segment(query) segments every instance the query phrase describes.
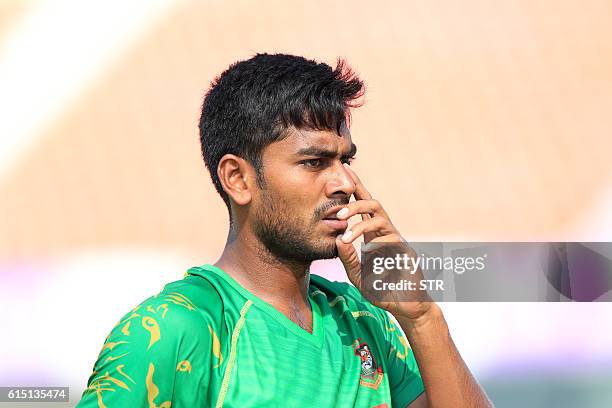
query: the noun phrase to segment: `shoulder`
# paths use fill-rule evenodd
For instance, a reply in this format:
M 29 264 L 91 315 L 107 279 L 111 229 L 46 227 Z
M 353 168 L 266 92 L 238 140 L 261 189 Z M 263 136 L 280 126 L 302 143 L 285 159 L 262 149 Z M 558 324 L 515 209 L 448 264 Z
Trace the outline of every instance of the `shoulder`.
M 375 306 L 364 297 L 358 288 L 347 282 L 331 281 L 319 275 L 311 275 L 311 285 L 314 287 L 313 294 L 320 293 L 326 297 L 330 307 L 334 307 L 339 304 L 343 305 L 342 307 L 350 310 L 354 316 L 360 315 L 370 315 L 370 317 L 374 317 L 382 323 L 388 322 L 387 312 Z
M 160 292 L 146 299 L 124 315 L 110 332 L 101 349 L 79 406 L 95 406 L 102 400 L 108 405 L 142 406 L 143 402 L 155 397 L 151 390 L 157 390 L 161 399 L 170 401 L 175 380 L 187 378 L 183 373 L 197 372 L 202 381 L 206 381 L 211 360 L 216 354 L 214 331 L 222 319 L 223 305 L 220 297 L 213 285 L 203 279 L 196 280 L 186 275 L 184 279 L 166 284 Z
M 165 304 L 174 310 L 181 310 L 183 316 L 189 316 L 198 317 L 206 319 L 214 319 L 222 315 L 223 307 L 223 298 L 214 282 L 200 276 L 187 274 L 183 279 L 166 284 L 162 290 L 157 294 L 146 300 L 143 304 L 150 303 Z
M 180 280 L 166 284 L 160 292 L 144 300 L 131 310 L 121 317 L 107 338 L 107 342 L 111 338 L 129 338 L 133 340 L 143 337 L 147 338 L 151 350 L 162 347 L 167 348 L 174 348 L 177 343 L 182 343 L 186 340 L 193 341 L 204 340 L 208 335 L 207 326 L 216 327 L 220 324 L 223 316 L 223 303 L 221 297 L 212 284 L 205 279 L 189 275 Z
M 311 285 L 316 290 L 323 292 L 328 298 L 332 297 L 341 296 L 355 300 L 361 300 L 365 301 L 358 289 L 351 284 L 346 282 L 335 281 L 331 281 L 319 275 L 312 274 L 310 277 L 311 281 Z

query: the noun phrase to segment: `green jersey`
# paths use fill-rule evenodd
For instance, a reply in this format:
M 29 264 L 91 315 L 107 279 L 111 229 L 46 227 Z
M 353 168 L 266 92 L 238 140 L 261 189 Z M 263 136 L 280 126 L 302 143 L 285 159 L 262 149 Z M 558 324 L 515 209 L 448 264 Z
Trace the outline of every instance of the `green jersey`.
M 160 293 L 146 300 L 123 317 L 109 334 L 102 348 L 78 407 L 304 407 L 405 407 L 425 390 L 413 353 L 400 329 L 384 310 L 374 306 L 362 297 L 358 289 L 347 283 L 333 282 L 316 275 L 311 275 L 308 295 L 313 317 L 312 333 L 306 331 L 272 306 L 245 289 L 224 271 L 212 265 L 207 264 L 189 269 L 182 280 L 167 284 Z

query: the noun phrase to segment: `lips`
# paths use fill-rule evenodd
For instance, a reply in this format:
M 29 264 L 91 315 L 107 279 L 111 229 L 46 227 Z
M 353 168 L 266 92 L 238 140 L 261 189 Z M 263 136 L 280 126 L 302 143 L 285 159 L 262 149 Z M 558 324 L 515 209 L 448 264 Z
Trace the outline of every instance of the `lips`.
M 331 209 L 327 212 L 322 220 L 322 222 L 334 231 L 345 230 L 348 228 L 348 220 L 339 220 L 336 214 L 342 207 L 339 206 Z
M 348 227 L 348 221 L 344 220 L 333 219 L 329 218 L 326 218 L 321 221 L 329 227 L 334 230 L 346 230 Z
M 336 214 L 343 208 L 345 207 L 341 206 L 337 206 L 327 211 L 323 217 L 323 219 L 328 219 L 328 220 L 332 219 L 334 220 L 338 220 L 337 216 Z

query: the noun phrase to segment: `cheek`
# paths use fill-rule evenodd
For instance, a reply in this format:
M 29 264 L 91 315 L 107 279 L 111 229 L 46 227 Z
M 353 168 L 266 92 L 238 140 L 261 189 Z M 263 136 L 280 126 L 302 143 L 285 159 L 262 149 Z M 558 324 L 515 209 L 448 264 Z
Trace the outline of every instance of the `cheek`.
M 276 207 L 294 218 L 301 218 L 306 222 L 310 222 L 316 209 L 321 203 L 323 199 L 323 192 L 320 178 L 310 173 L 304 172 L 303 170 L 287 169 L 283 178 L 278 178 L 270 183 L 270 196 L 277 203 Z
M 316 202 L 319 196 L 318 189 L 315 183 L 311 182 L 296 182 L 295 179 L 287 178 L 288 181 L 274 187 L 275 192 L 274 196 L 288 206 L 300 208 L 303 207 L 307 207 L 312 202 Z
M 263 204 L 279 218 L 281 218 L 291 223 L 301 223 L 303 219 L 308 217 L 308 211 L 304 196 L 300 190 L 291 190 L 287 189 L 281 193 L 277 191 L 271 193 L 267 202 Z

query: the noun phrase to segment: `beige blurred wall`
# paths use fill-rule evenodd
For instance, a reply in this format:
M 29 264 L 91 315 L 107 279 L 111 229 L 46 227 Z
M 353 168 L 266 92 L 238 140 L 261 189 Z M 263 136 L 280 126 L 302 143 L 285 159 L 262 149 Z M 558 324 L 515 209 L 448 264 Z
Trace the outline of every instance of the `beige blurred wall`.
M 353 113 L 353 139 L 359 145 L 356 167 L 370 191 L 384 204 L 399 229 L 409 238 L 529 240 L 563 238 L 612 184 L 612 170 L 609 163 L 612 98 L 612 3 L 604 1 L 493 1 L 435 2 L 333 2 L 180 2 L 132 44 L 111 67 L 84 88 L 79 96 L 37 134 L 36 139 L 0 177 L 0 257 L 25 257 L 63 254 L 93 248 L 156 248 L 184 251 L 192 257 L 219 252 L 225 240 L 227 215 L 221 199 L 216 195 L 200 157 L 197 124 L 201 100 L 211 80 L 231 63 L 259 52 L 289 52 L 332 63 L 342 55 L 367 83 L 366 104 Z M 25 11 L 13 2 L 0 5 L 0 32 Z

